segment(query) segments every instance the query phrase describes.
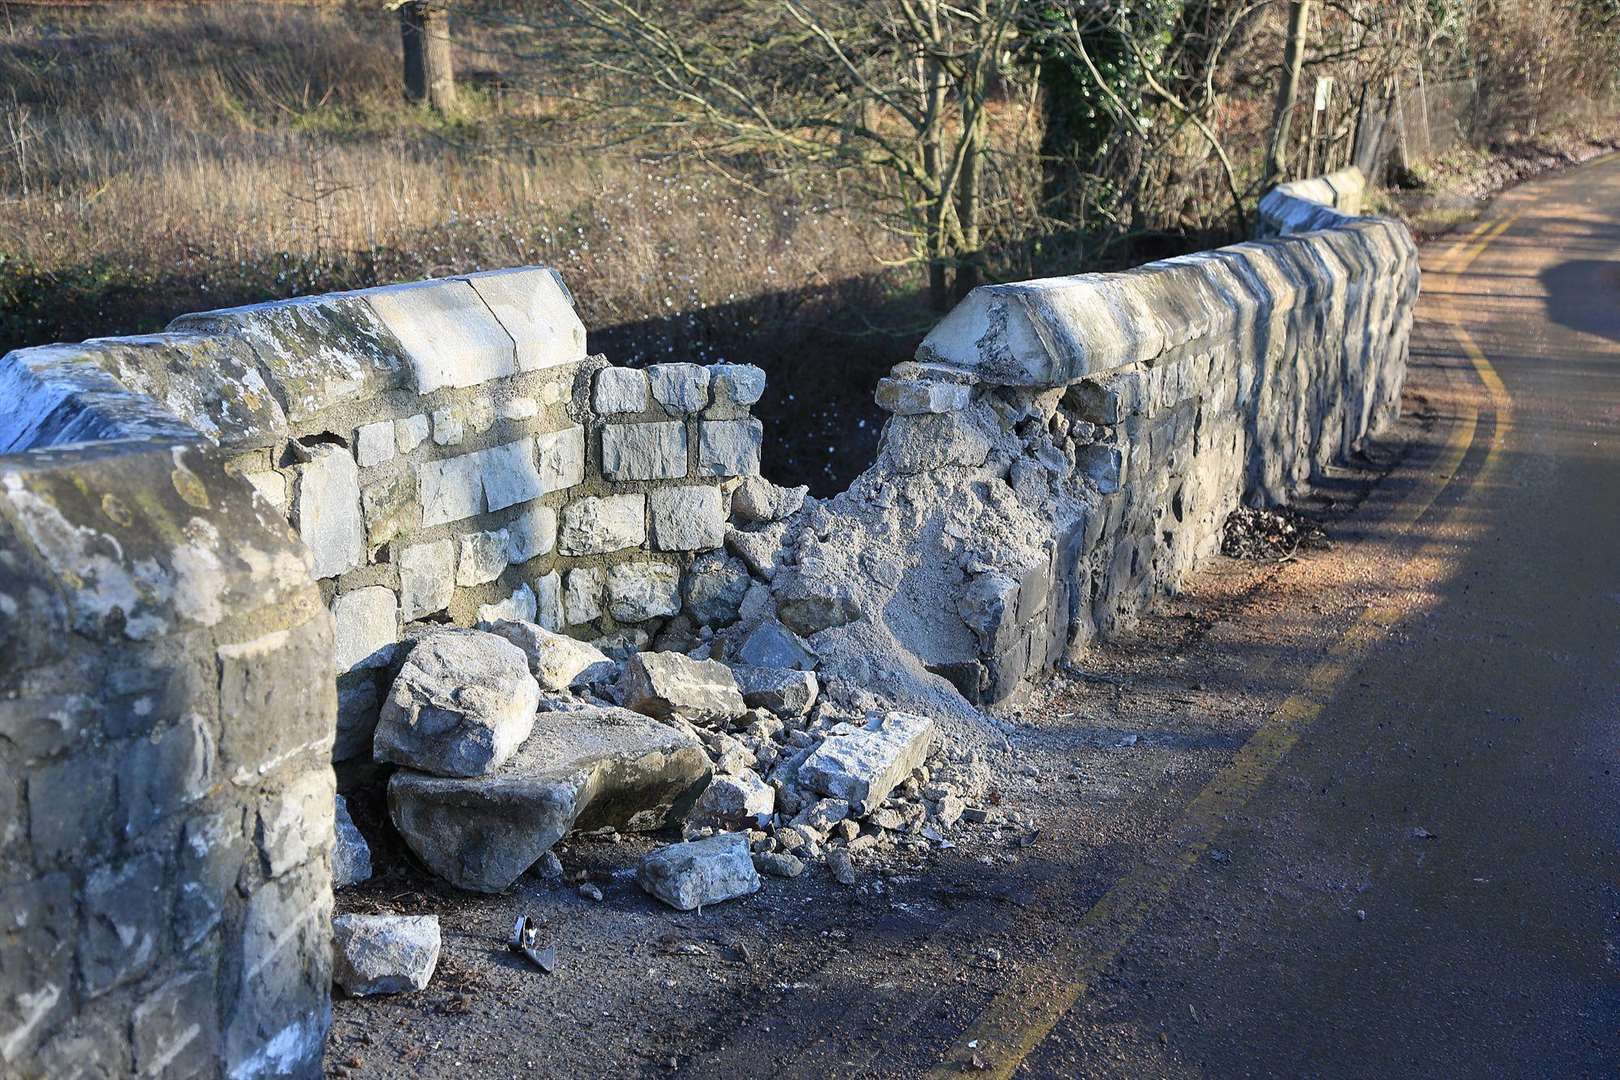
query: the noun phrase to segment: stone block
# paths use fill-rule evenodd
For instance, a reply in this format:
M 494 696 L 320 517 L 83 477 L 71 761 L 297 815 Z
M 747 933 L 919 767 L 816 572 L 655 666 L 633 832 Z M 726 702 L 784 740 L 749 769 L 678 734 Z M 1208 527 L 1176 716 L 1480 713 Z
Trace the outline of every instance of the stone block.
M 593 394 L 593 410 L 600 415 L 610 415 L 645 412 L 650 404 L 647 376 L 643 371 L 629 368 L 606 367 L 596 373 Z
M 83 753 L 36 767 L 28 778 L 29 833 L 36 861 L 42 864 L 93 856 L 98 850 L 110 847 L 114 838 L 108 826 L 115 818 L 115 763 L 107 754 Z
M 481 605 L 478 609 L 478 621 L 489 622 L 505 619 L 532 621 L 536 616 L 537 600 L 533 590 L 527 583 L 517 587 L 510 596 L 503 600 L 490 604 Z
M 517 366 L 523 372 L 537 371 L 579 362 L 585 358 L 586 331 L 557 272 L 545 267 L 522 267 L 470 275 L 466 279 L 515 342 Z
M 516 344 L 472 286 L 463 279 L 440 280 L 370 289 L 359 294 L 404 347 L 414 378 L 416 393 L 426 395 L 443 388 L 466 388 L 517 373 Z
M 553 570 L 535 580 L 536 604 L 536 614 L 535 621 L 545 628 L 552 631 L 560 631 L 567 625 L 564 613 L 561 576 L 557 570 Z
M 223 1067 L 228 1076 L 320 1076 L 321 1055 L 330 1018 L 331 957 L 330 924 L 331 897 L 325 863 L 317 863 L 262 884 L 248 896 L 238 954 L 225 969 L 240 974 L 233 1007 L 227 1018 Z
M 814 672 L 790 668 L 768 668 L 742 666 L 732 669 L 746 704 L 751 708 L 763 708 L 779 716 L 792 718 L 808 714 L 818 695 L 819 683 Z
M 602 471 L 606 479 L 618 481 L 683 478 L 688 472 L 686 426 L 678 421 L 667 422 L 614 424 L 602 428 Z
M 775 619 L 765 619 L 745 638 L 735 657 L 741 664 L 757 667 L 811 670 L 819 663 L 819 658 L 806 642 Z
M 759 891 L 761 881 L 752 861 L 746 837 L 739 833 L 723 833 L 705 839 L 672 845 L 649 853 L 638 866 L 636 880 L 644 890 L 677 910 L 692 910 Z
M 719 552 L 713 552 L 697 557 L 684 579 L 685 611 L 700 625 L 717 627 L 729 625 L 737 620 L 740 606 L 753 581 L 745 565 L 738 559 Z
M 433 915 L 411 916 L 347 914 L 337 916 L 331 921 L 334 959 L 333 980 L 350 996 L 364 996 L 421 990 L 426 988 L 436 968 L 441 948 L 441 937 L 438 917 Z
M 370 757 L 373 737 L 381 702 L 381 694 L 372 670 L 362 669 L 338 678 L 337 697 L 338 701 L 336 727 L 332 756 L 334 762 L 348 761 L 358 757 Z
M 874 809 L 926 759 L 934 734 L 935 723 L 929 718 L 901 712 L 889 712 L 877 723 L 860 728 L 840 724 L 801 764 L 797 773 L 800 784 L 829 796 L 847 801 L 858 817 Z
M 751 524 L 765 524 L 783 520 L 802 510 L 808 491 L 808 486 L 780 487 L 758 476 L 749 476 L 742 478 L 732 493 L 730 505 L 731 516 L 740 522 Z
M 509 533 L 504 529 L 466 534 L 458 537 L 459 551 L 454 582 L 457 586 L 470 587 L 493 581 L 505 570 L 511 542 Z
M 398 566 L 400 581 L 400 619 L 408 622 L 448 608 L 454 596 L 457 565 L 455 540 L 446 538 L 434 542 L 406 547 L 398 555 Z
M 716 661 L 693 659 L 681 653 L 638 653 L 627 659 L 618 684 L 620 700 L 630 709 L 662 720 L 677 716 L 696 721 L 730 720 L 745 714 L 746 708 L 731 669 Z
M 264 799 L 258 807 L 254 838 L 265 874 L 272 878 L 280 876 L 329 850 L 334 832 L 334 774 L 328 769 L 303 774 L 290 784 Z
M 359 426 L 356 432 L 356 455 L 360 467 L 372 467 L 390 460 L 395 456 L 396 450 L 394 431 L 394 420 L 385 420 Z
M 373 873 L 369 846 L 364 837 L 355 826 L 343 796 L 337 795 L 335 799 L 335 826 L 331 860 L 334 890 L 369 879 Z
M 360 668 L 384 667 L 391 658 L 393 644 L 398 640 L 398 607 L 395 594 L 386 586 L 367 586 L 336 597 L 331 608 L 335 626 L 335 669 L 340 673 Z
M 538 415 L 540 410 L 539 404 L 534 398 L 526 396 L 518 396 L 501 403 L 498 408 L 498 415 L 502 420 L 522 422 L 532 419 Z
M 311 621 L 288 630 L 273 631 L 247 642 L 223 645 L 218 648 L 220 714 L 224 718 L 219 737 L 219 754 L 231 781 L 238 783 L 250 782 L 289 755 L 305 748 L 323 747 L 332 737 L 336 692 L 333 680 L 326 675 L 333 670 L 334 642 L 329 618 L 324 612 Z
M 422 526 L 429 527 L 465 519 L 484 512 L 486 508 L 480 458 L 475 453 L 438 460 L 418 463 L 415 467 L 422 510 Z
M 534 448 L 528 438 L 520 441 L 497 446 L 478 452 L 486 506 L 489 511 L 495 511 L 536 498 L 547 491 L 546 481 L 537 465 Z
M 216 982 L 212 970 L 179 974 L 169 979 L 145 997 L 133 1012 L 131 1026 L 134 1069 L 139 1077 L 201 1076 L 216 1066 L 219 1058 L 218 999 Z
M 533 623 L 513 620 L 505 620 L 488 624 L 487 630 L 511 642 L 523 651 L 528 659 L 530 670 L 544 691 L 553 692 L 564 691 L 583 675 L 607 674 L 615 669 L 614 662 L 593 645 L 549 630 Z
M 542 434 L 536 437 L 541 494 L 573 487 L 583 481 L 585 466 L 585 443 L 583 426 L 576 425 L 556 432 Z
M 751 419 L 704 421 L 700 423 L 698 473 L 707 476 L 729 476 L 752 475 L 758 473 L 763 430 L 760 421 Z
M 409 454 L 428 439 L 431 430 L 429 417 L 424 413 L 393 421 L 396 450 L 401 454 Z
M 135 741 L 119 762 L 118 794 L 120 830 L 127 839 L 136 838 L 160 820 L 198 800 L 208 793 L 215 777 L 213 737 L 200 716 L 190 713 L 155 735 Z
M 415 498 L 414 473 L 402 471 L 396 475 L 372 484 L 362 489 L 362 502 L 366 531 L 366 546 L 373 552 L 397 536 L 417 529 L 421 511 Z
M 653 397 L 671 414 L 688 414 L 700 412 L 709 405 L 710 372 L 708 368 L 690 363 L 651 364 L 646 370 Z
M 94 997 L 141 977 L 157 963 L 164 938 L 169 905 L 163 862 L 157 854 L 147 854 L 93 871 L 86 880 L 82 902 L 83 927 L 77 941 L 77 964 L 80 982 L 86 997 Z
M 605 553 L 644 545 L 646 538 L 645 515 L 645 496 L 641 494 L 622 494 L 599 497 L 588 497 L 569 504 L 562 509 L 558 546 L 560 554 L 571 556 Z
M 766 373 L 755 365 L 726 364 L 716 364 L 709 367 L 713 406 L 747 409 L 759 400 L 766 386 Z
M 734 774 L 716 776 L 698 799 L 691 818 L 692 824 L 724 830 L 732 829 L 763 828 L 769 821 L 775 809 L 775 790 L 751 770 L 744 769 Z
M 649 495 L 649 511 L 653 546 L 657 549 L 668 551 L 692 551 L 709 550 L 721 547 L 725 540 L 726 523 L 722 497 L 718 486 L 684 486 L 654 490 Z
M 876 403 L 889 412 L 906 415 L 947 413 L 965 408 L 972 400 L 972 387 L 959 383 L 924 380 L 885 378 L 879 381 L 875 396 Z
M 602 569 L 594 567 L 577 567 L 567 572 L 564 604 L 567 625 L 577 625 L 594 620 L 602 614 L 604 579 Z
M 680 570 L 676 564 L 651 560 L 632 560 L 612 565 L 607 571 L 607 589 L 609 609 L 616 622 L 633 623 L 677 613 L 680 609 Z
M 65 874 L 55 874 L 0 887 L 0 1064 L 14 1068 L 66 1022 L 75 1008 L 73 980 L 74 944 L 81 939 L 76 920 L 73 884 Z
M 300 538 L 308 548 L 313 560 L 312 574 L 318 578 L 333 577 L 362 564 L 365 554 L 357 467 L 347 448 L 322 444 L 311 448 L 312 459 L 295 467 L 294 515 Z
M 556 511 L 549 507 L 533 507 L 511 521 L 505 529 L 510 539 L 506 559 L 513 565 L 519 565 L 552 551 L 556 542 L 558 522 Z

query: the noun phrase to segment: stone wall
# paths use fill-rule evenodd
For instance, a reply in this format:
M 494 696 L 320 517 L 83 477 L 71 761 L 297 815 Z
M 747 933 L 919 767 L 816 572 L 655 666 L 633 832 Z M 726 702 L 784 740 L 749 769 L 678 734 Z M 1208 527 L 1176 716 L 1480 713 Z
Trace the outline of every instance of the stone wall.
M 329 1016 L 329 851 L 333 829 L 331 623 L 298 542 L 282 519 L 224 466 L 226 455 L 93 367 L 47 352 L 2 369 L 6 405 L 0 459 L 0 1076 L 27 1078 L 79 1076 L 317 1076 Z
M 523 618 L 622 648 L 645 647 L 682 607 L 681 579 L 695 554 L 722 546 L 725 492 L 739 476 L 758 473 L 761 426 L 748 413 L 764 388 L 763 372 L 746 365 L 656 365 L 645 371 L 611 367 L 585 356 L 585 331 L 559 278 L 549 269 L 525 268 L 182 316 L 162 334 L 20 351 L 7 358 L 0 380 L 56 364 L 100 369 L 114 394 L 136 390 L 230 453 L 228 463 L 289 518 L 313 555 L 314 572 L 335 619 L 341 706 L 336 759 L 368 755 L 382 675 L 406 626 L 416 619 L 470 624 L 500 617 Z M 76 426 L 62 437 L 96 437 L 84 411 L 66 410 Z M 34 386 L 32 413 L 50 416 L 53 398 Z
M 1283 235 L 1150 264 L 1125 273 L 1082 275 L 977 288 L 926 337 L 914 362 L 900 365 L 878 389 L 878 402 L 891 411 L 876 463 L 847 490 L 783 531 L 770 584 L 774 605 L 759 620 L 779 619 L 805 637 L 833 698 L 872 687 L 906 707 L 961 715 L 961 697 L 979 705 L 1005 700 L 1028 679 L 1081 652 L 1096 635 L 1121 631 L 1158 594 L 1175 589 L 1201 558 L 1217 550 L 1224 520 L 1239 503 L 1280 504 L 1397 415 L 1418 278 L 1415 247 L 1399 223 L 1344 213 L 1360 203 L 1360 174 L 1349 173 L 1279 188 L 1261 203 L 1266 231 Z M 746 624 L 720 636 L 717 655 L 748 638 Z

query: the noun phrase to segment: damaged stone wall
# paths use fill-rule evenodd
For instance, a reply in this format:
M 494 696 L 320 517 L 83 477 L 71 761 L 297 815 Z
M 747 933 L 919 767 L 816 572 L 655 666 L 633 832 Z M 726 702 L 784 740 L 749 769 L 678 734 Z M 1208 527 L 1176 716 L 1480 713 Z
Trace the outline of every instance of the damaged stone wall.
M 330 1013 L 329 854 L 333 829 L 331 623 L 297 541 L 283 520 L 225 468 L 225 455 L 93 366 L 37 355 L 0 373 L 7 410 L 0 431 L 9 453 L 0 454 L 0 1075 L 23 1078 L 78 1076 L 317 1076 Z
M 341 710 L 335 760 L 368 755 L 380 699 L 378 681 L 407 625 L 418 619 L 466 624 L 514 617 L 597 640 L 616 652 L 645 647 L 682 607 L 682 576 L 695 554 L 722 546 L 728 492 L 739 476 L 758 474 L 762 430 L 748 412 L 765 387 L 763 371 L 747 365 L 656 365 L 645 371 L 613 367 L 585 356 L 585 333 L 561 280 L 549 269 L 525 268 L 181 316 L 165 333 L 19 351 L 7 358 L 12 375 L 57 364 L 95 364 L 115 389 L 147 394 L 182 422 L 230 452 L 229 464 L 290 519 L 313 555 L 314 571 L 335 619 Z
M 1349 173 L 1278 189 L 1261 204 L 1270 238 L 1154 263 L 1133 270 L 981 287 L 972 292 L 878 388 L 878 402 L 891 411 L 876 462 L 844 493 L 772 528 L 765 574 L 772 596 L 713 642 L 713 655 L 731 657 L 765 628 L 789 629 L 813 656 L 830 699 L 858 706 L 877 698 L 932 715 L 967 717 L 966 705 L 1005 701 L 1026 680 L 1125 626 L 1158 594 L 1175 589 L 1200 558 L 1216 551 L 1223 522 L 1240 501 L 1280 504 L 1397 415 L 1418 280 L 1416 248 L 1400 223 L 1340 212 L 1359 204 L 1360 175 Z

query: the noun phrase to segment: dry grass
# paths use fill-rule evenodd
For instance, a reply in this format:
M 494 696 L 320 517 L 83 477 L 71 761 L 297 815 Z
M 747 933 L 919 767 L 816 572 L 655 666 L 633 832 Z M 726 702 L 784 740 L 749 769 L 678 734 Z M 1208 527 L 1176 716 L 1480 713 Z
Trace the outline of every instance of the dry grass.
M 589 136 L 546 100 L 509 94 L 478 62 L 500 50 L 470 21 L 459 28 L 467 108 L 453 123 L 438 120 L 401 103 L 397 30 L 390 16 L 374 10 L 220 1 L 203 6 L 135 4 L 13 7 L 0 19 L 0 347 L 155 328 L 179 311 L 496 266 L 541 262 L 562 269 L 593 329 L 677 317 L 685 330 L 614 343 L 647 351 L 721 352 L 749 330 L 791 317 L 824 295 L 877 288 L 868 278 L 896 253 L 891 241 L 821 197 L 785 190 L 756 195 L 709 174 L 643 163 L 627 152 L 590 151 Z

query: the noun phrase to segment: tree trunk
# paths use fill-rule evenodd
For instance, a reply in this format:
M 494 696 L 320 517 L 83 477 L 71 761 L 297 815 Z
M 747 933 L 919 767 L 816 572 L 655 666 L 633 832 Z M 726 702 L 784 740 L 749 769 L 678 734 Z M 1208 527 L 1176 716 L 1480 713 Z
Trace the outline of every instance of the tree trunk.
M 959 260 L 953 283 L 953 299 L 960 300 L 982 281 L 982 259 L 980 226 L 981 192 L 981 164 L 984 151 L 985 120 L 981 102 L 975 102 L 978 108 L 964 137 L 966 143 L 957 194 L 957 219 L 961 234 Z M 982 98 L 984 87 L 976 87 L 974 96 Z
M 434 111 L 445 114 L 454 110 L 456 98 L 448 8 L 443 0 L 407 0 L 399 9 L 403 48 L 405 92 L 406 99 L 414 103 L 426 102 Z
M 1283 74 L 1280 81 L 1272 128 L 1266 177 L 1267 185 L 1274 184 L 1282 179 L 1286 170 L 1285 151 L 1289 124 L 1297 99 L 1308 27 L 1310 0 L 1292 0 Z

